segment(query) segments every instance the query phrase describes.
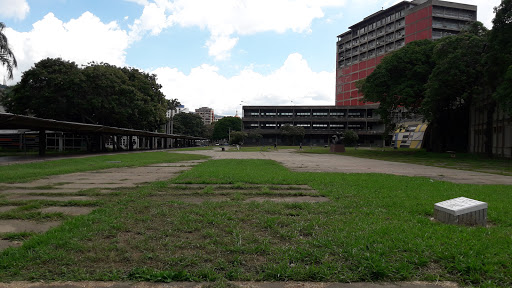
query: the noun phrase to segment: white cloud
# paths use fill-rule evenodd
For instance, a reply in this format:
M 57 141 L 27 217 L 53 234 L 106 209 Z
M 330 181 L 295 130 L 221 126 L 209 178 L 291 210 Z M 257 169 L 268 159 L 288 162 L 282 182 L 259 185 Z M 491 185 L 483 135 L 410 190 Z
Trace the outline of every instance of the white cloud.
M 245 105 L 291 105 L 293 100 L 293 105 L 334 105 L 334 88 L 335 72 L 313 72 L 307 62 L 300 54 L 294 53 L 289 56 L 281 67 L 268 75 L 263 75 L 254 71 L 251 66 L 243 70 L 239 74 L 229 78 L 220 75 L 217 67 L 204 64 L 191 70 L 190 74 L 187 75 L 175 68 L 159 68 L 153 71 L 158 77 L 158 82 L 163 85 L 162 90 L 167 98 L 176 98 L 188 108 L 193 109 L 205 106 L 213 108 L 216 114 L 234 116 L 236 109 L 240 114 L 241 102 Z
M 211 36 L 206 45 L 209 49 L 209 54 L 219 60 L 228 58 L 240 35 L 246 35 L 270 31 L 280 33 L 291 31 L 299 33 L 309 32 L 313 20 L 324 17 L 323 9 L 329 7 L 342 7 L 346 0 L 225 0 L 221 1 L 203 0 L 153 0 L 153 2 L 146 5 L 142 17 L 134 22 L 131 35 L 132 39 L 139 39 L 145 32 L 149 31 L 153 34 L 158 34 L 161 30 L 172 25 L 178 25 L 182 27 L 199 27 L 210 32 Z
M 209 55 L 214 57 L 218 60 L 227 60 L 230 56 L 229 50 L 230 52 L 237 43 L 239 38 L 230 38 L 229 36 L 221 35 L 213 35 L 206 43 L 206 45 L 209 49 Z
M 158 35 L 163 29 L 168 27 L 172 25 L 171 21 L 170 21 L 166 15 L 166 6 L 155 3 L 151 3 L 146 5 L 140 18 L 135 20 L 133 25 L 130 26 L 131 30 L 129 34 L 130 36 L 130 41 L 132 42 L 140 40 L 145 33 L 149 31 L 153 35 Z
M 146 0 L 126 0 L 124 1 L 131 2 L 141 5 L 148 5 L 148 1 Z
M 0 17 L 3 18 L 12 18 L 16 19 L 23 20 L 29 12 L 30 8 L 26 0 L 0 0 Z
M 47 57 L 60 57 L 66 60 L 74 61 L 80 64 L 85 64 L 92 61 L 101 62 L 107 62 L 111 64 L 120 66 L 125 65 L 125 51 L 129 44 L 126 31 L 121 30 L 116 22 L 102 23 L 100 19 L 89 12 L 85 12 L 78 19 L 72 19 L 66 23 L 62 22 L 51 13 L 47 14 L 43 19 L 33 24 L 33 29 L 28 32 L 18 32 L 7 27 L 5 33 L 18 62 L 18 69 L 15 70 L 15 77 L 14 81 L 19 81 L 21 77 L 21 73 L 29 69 L 35 63 Z

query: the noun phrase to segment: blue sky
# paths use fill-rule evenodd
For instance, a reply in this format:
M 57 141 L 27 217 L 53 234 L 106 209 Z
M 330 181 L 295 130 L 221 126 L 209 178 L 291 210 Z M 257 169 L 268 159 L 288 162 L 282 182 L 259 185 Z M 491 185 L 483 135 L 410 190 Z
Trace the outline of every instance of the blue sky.
M 147 0 L 0 0 L 0 20 L 9 28 L 5 31 L 19 64 L 14 80 L 7 83 L 13 84 L 19 81 L 23 72 L 29 69 L 38 61 L 47 57 L 57 57 L 83 64 L 93 61 L 135 67 L 156 74 L 166 98 L 176 98 L 191 110 L 204 106 L 213 108 L 218 115 L 234 115 L 244 105 L 334 105 L 335 77 L 335 50 L 336 36 L 344 32 L 352 25 L 368 15 L 399 2 L 391 0 Z M 455 2 L 478 5 L 478 18 L 490 28 L 493 15 L 491 8 L 499 4 L 501 0 L 451 0 Z M 0 77 L 6 75 L 0 67 Z

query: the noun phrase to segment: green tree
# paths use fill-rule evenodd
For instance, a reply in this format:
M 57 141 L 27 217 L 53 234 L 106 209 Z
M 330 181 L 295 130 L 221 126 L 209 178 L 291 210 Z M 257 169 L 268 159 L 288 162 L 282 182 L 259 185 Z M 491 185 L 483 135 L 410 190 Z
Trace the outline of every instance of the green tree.
M 15 57 L 12 51 L 9 46 L 8 40 L 3 30 L 4 30 L 6 26 L 3 22 L 0 22 L 0 63 L 4 66 L 6 67 L 8 75 L 7 74 L 8 79 L 13 79 L 13 69 L 17 67 L 17 62 Z
M 199 115 L 191 113 L 179 113 L 174 116 L 174 133 L 177 134 L 193 136 L 198 137 L 204 137 L 205 131 L 206 129 L 202 119 Z
M 34 67 L 24 72 L 21 80 L 2 101 L 8 111 L 14 113 L 59 120 L 98 124 L 126 128 L 154 131 L 160 127 L 165 121 L 166 103 L 164 94 L 160 91 L 161 86 L 156 82 L 156 77 L 132 68 L 119 68 L 115 66 L 103 63 L 99 64 L 93 63 L 81 69 L 73 62 L 48 58 L 36 63 Z
M 290 145 L 294 145 L 298 142 L 302 141 L 305 135 L 305 131 L 304 127 L 298 126 L 293 126 L 289 124 L 285 124 L 280 128 L 281 134 Z
M 385 135 L 394 130 L 400 119 L 394 116 L 396 112 L 419 113 L 429 122 L 429 148 L 435 151 L 454 150 L 466 150 L 470 105 L 476 99 L 481 98 L 483 82 L 482 75 L 484 70 L 481 61 L 486 45 L 486 38 L 487 32 L 481 23 L 475 23 L 462 33 L 455 36 L 446 37 L 436 41 L 427 40 L 411 42 L 401 49 L 384 58 L 372 74 L 362 81 L 358 82 L 358 87 L 363 94 L 366 101 L 381 102 L 378 111 L 386 125 Z
M 263 134 L 262 130 L 258 129 L 251 129 L 253 130 L 249 130 L 247 134 L 249 135 L 246 137 L 250 139 L 252 143 L 255 143 L 260 144 L 260 141 L 263 137 L 262 132 Z
M 359 139 L 359 137 L 357 133 L 352 130 L 348 130 L 343 132 L 343 143 L 347 146 L 353 146 L 358 143 L 357 142 Z
M 84 77 L 81 71 L 74 62 L 65 61 L 61 59 L 52 59 L 48 58 L 42 60 L 37 63 L 30 69 L 24 72 L 20 82 L 14 86 L 10 92 L 5 95 L 2 102 L 8 112 L 18 114 L 27 115 L 58 120 L 88 123 L 94 123 L 87 111 L 87 102 L 84 96 Z
M 242 121 L 240 118 L 236 117 L 225 117 L 216 122 L 213 133 L 213 139 L 216 140 L 228 139 L 230 131 L 241 131 Z
M 177 107 L 181 105 L 181 104 L 179 100 L 175 98 L 176 99 L 167 99 L 167 109 L 169 110 L 173 110 L 173 111 L 177 109 L 175 108 L 179 108 Z
M 495 13 L 495 17 L 493 20 L 493 27 L 489 34 L 489 47 L 486 59 L 486 78 L 488 82 L 489 89 L 500 108 L 507 112 L 508 114 L 512 114 L 512 103 L 510 91 L 512 91 L 512 82 L 510 81 L 512 77 L 512 0 L 502 0 L 501 4 L 494 9 Z
M 482 54 L 486 46 L 487 41 L 485 31 L 471 29 L 464 33 L 454 36 L 443 38 L 435 42 L 432 58 L 435 65 L 425 87 L 426 91 L 425 97 L 422 102 L 420 112 L 429 123 L 431 135 L 428 147 L 435 151 L 456 150 L 466 151 L 469 128 L 470 107 L 474 101 L 480 101 L 484 84 L 483 76 Z M 482 24 L 476 23 L 474 27 Z
M 359 90 L 364 96 L 364 101 L 369 102 L 380 102 L 380 106 L 376 111 L 381 117 L 386 126 L 385 136 L 394 130 L 397 122 L 394 118 L 396 110 L 405 108 L 407 113 L 418 113 L 426 93 L 425 83 L 427 83 L 434 66 L 432 55 L 435 46 L 435 42 L 428 40 L 420 40 L 409 43 L 404 47 L 383 58 L 381 62 L 377 67 L 367 78 L 360 81 L 356 84 Z
M 166 122 L 167 101 L 166 101 L 165 96 L 161 91 L 162 86 L 157 83 L 156 75 L 147 73 L 134 68 L 125 68 L 120 68 L 128 78 L 128 86 L 129 86 L 139 92 L 137 95 L 137 101 L 132 104 L 132 109 L 136 114 L 137 117 L 133 119 L 132 125 L 137 127 L 136 129 L 156 131 L 162 125 Z
M 230 134 L 230 140 L 229 144 L 238 144 L 242 145 L 244 142 L 244 141 L 248 136 L 248 134 L 242 131 L 232 131 Z

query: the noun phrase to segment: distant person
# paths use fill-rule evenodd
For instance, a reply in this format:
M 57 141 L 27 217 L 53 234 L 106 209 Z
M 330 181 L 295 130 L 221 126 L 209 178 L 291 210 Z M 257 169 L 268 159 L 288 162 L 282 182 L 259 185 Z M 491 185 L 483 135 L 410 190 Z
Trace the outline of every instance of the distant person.
M 274 143 L 274 150 L 277 150 L 277 143 Z
M 302 141 L 300 144 L 299 150 L 303 150 L 302 145 Z

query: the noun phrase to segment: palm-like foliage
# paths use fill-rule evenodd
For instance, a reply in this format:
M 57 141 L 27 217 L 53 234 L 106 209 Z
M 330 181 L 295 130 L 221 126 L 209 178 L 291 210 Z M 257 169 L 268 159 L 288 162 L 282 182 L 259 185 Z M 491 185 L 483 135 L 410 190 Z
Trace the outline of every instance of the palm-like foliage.
M 3 31 L 6 25 L 2 22 L 0 22 L 0 63 L 7 68 L 8 76 L 9 79 L 13 79 L 13 68 L 17 67 L 17 62 L 15 57 L 8 44 L 8 40 Z

